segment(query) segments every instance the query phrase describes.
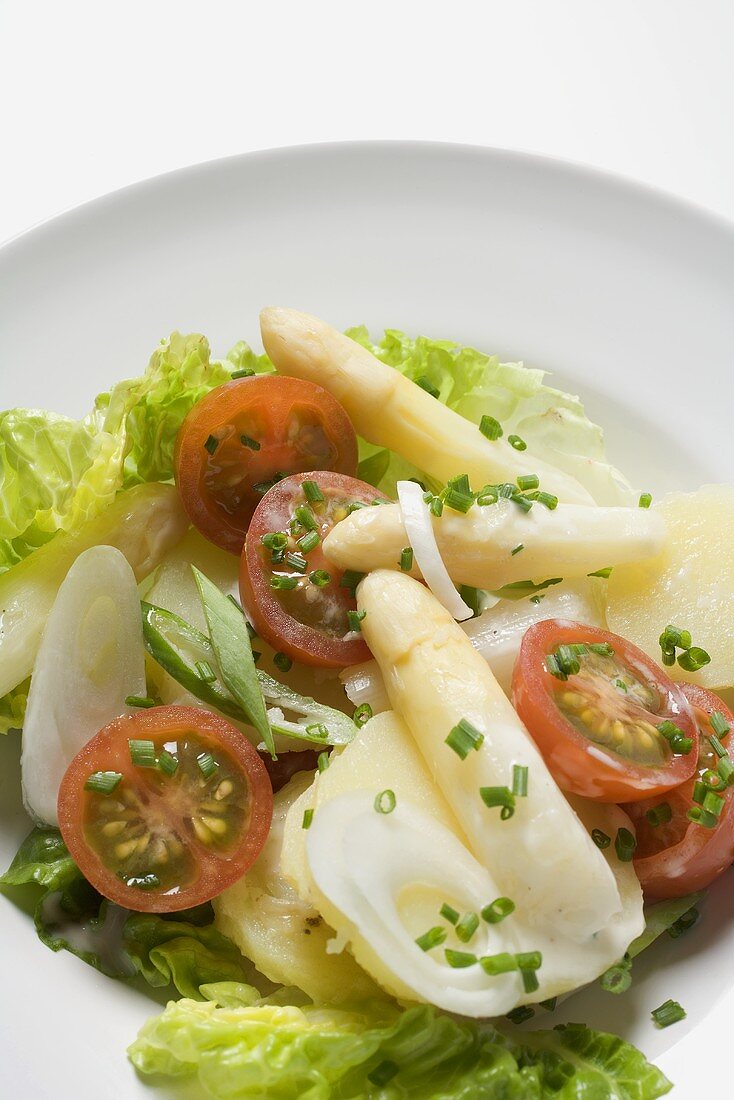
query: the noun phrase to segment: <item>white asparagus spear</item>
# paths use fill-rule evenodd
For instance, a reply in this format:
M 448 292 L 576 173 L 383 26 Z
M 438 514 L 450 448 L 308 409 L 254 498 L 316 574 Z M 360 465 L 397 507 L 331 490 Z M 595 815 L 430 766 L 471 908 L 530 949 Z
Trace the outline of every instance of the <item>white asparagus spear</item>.
M 408 725 L 436 782 L 461 825 L 475 857 L 491 873 L 503 893 L 532 915 L 540 928 L 553 927 L 567 935 L 583 938 L 601 929 L 620 909 L 619 893 L 609 867 L 552 778 L 538 750 L 487 665 L 446 610 L 421 584 L 400 572 L 378 571 L 368 574 L 356 590 L 359 609 L 365 612 L 361 630 L 381 669 L 391 703 Z M 517 798 L 514 815 L 502 821 L 498 807 L 487 808 L 479 789 L 512 785 L 514 764 L 528 768 L 528 795 Z M 464 760 L 446 742 L 447 735 L 464 718 L 485 738 Z
M 655 556 L 664 547 L 665 523 L 657 512 L 636 508 L 613 507 L 609 508 L 559 504 L 553 511 L 537 501 L 528 512 L 521 511 L 511 500 L 503 500 L 486 506 L 474 505 L 466 514 L 444 507 L 441 517 L 431 516 L 439 553 L 454 583 L 492 590 L 525 579 L 542 580 L 550 577 L 579 578 L 605 567 L 639 561 Z M 401 552 L 409 543 L 399 503 L 355 511 L 334 527 L 323 543 L 324 555 L 340 568 L 365 572 L 375 569 L 399 569 Z M 421 577 L 415 562 L 410 575 Z
M 146 577 L 160 562 L 168 550 L 182 537 L 189 524 L 175 487 L 161 484 L 148 484 L 135 487 L 120 494 L 105 511 L 73 532 L 61 533 L 0 577 L 0 698 L 31 674 L 47 617 L 63 579 L 78 556 L 89 547 L 102 544 L 114 546 L 124 554 L 138 582 Z
M 366 349 L 321 320 L 295 310 L 273 307 L 263 310 L 260 316 L 263 345 L 278 371 L 316 383 L 330 391 L 345 408 L 358 434 L 372 443 L 393 450 L 432 477 L 444 482 L 455 475 L 467 473 L 473 486 L 513 481 L 521 474 L 538 473 L 543 489 L 568 502 L 594 504 L 590 494 L 571 476 L 546 463 L 514 450 L 505 439 L 488 440 L 473 423 L 446 407 L 398 371 L 382 363 Z

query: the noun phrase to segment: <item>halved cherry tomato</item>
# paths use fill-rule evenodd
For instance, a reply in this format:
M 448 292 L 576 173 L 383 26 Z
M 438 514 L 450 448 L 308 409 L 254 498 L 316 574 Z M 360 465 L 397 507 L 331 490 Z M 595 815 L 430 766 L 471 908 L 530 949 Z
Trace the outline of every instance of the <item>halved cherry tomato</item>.
M 60 830 L 72 857 L 86 878 L 102 895 L 122 906 L 145 912 L 171 912 L 206 902 L 239 878 L 253 864 L 268 835 L 272 814 L 272 787 L 264 765 L 252 744 L 225 719 L 201 708 L 166 705 L 116 719 L 99 731 L 76 756 L 63 777 L 58 802 Z
M 348 612 L 357 610 L 353 586 L 344 583 L 345 574 L 326 561 L 321 548 L 322 541 L 334 525 L 356 507 L 368 506 L 386 498 L 371 486 L 353 478 L 327 471 L 317 471 L 292 476 L 275 485 L 258 505 L 249 528 L 241 561 L 240 578 L 241 597 L 259 636 L 294 660 L 311 665 L 342 667 L 368 659 L 370 654 L 366 644 L 350 624 Z M 323 500 L 310 501 L 303 487 L 304 482 L 315 484 Z
M 686 814 L 692 809 L 696 776 L 666 794 L 625 807 L 636 826 L 637 844 L 634 864 L 646 897 L 650 899 L 674 898 L 705 888 L 734 861 L 734 788 L 722 783 L 717 789 L 724 803 L 714 825 L 708 827 L 691 821 Z M 732 731 L 718 739 L 728 754 L 724 759 L 734 764 L 734 715 L 716 695 L 696 685 L 682 684 L 682 689 L 692 708 L 700 731 L 698 766 L 699 775 L 716 772 L 719 760 L 711 745 L 710 738 L 715 732 L 711 725 L 711 715 L 717 711 Z
M 673 683 L 656 663 L 625 639 L 600 629 L 565 620 L 551 619 L 532 626 L 524 636 L 513 674 L 512 694 L 514 706 L 539 748 L 560 788 L 600 802 L 635 801 L 670 789 L 689 778 L 697 768 L 698 732 L 691 710 L 679 686 Z M 548 669 L 554 658 L 557 664 L 576 660 L 579 670 L 556 676 Z M 558 647 L 578 647 L 578 652 L 562 650 Z
M 330 393 L 309 381 L 272 375 L 260 375 L 228 382 L 197 401 L 186 417 L 177 436 L 174 459 L 176 482 L 185 509 L 192 522 L 207 539 L 231 553 L 240 553 L 253 511 L 272 484 L 293 472 L 330 469 L 353 476 L 357 465 L 357 437 L 346 412 Z

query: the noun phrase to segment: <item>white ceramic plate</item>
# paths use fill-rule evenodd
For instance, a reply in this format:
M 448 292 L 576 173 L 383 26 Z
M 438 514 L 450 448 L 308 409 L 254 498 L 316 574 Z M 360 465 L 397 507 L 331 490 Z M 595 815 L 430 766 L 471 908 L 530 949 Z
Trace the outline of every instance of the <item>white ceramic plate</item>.
M 124 190 L 55 219 L 8 244 L 0 254 L 0 408 L 22 403 L 79 415 L 109 382 L 141 372 L 156 342 L 175 328 L 204 331 L 219 354 L 240 337 L 258 342 L 257 313 L 264 304 L 289 305 L 321 315 L 340 327 L 364 321 L 375 333 L 388 326 L 454 339 L 555 372 L 560 384 L 582 392 L 591 416 L 606 427 L 611 459 L 651 491 L 734 478 L 732 349 L 734 345 L 734 230 L 723 222 L 657 193 L 573 166 L 505 152 L 438 145 L 368 144 L 282 150 L 202 165 Z M 155 1005 L 140 992 L 110 981 L 64 952 L 54 956 L 36 939 L 31 922 L 9 897 L 0 897 L 3 992 L 0 1001 L 4 1095 L 92 1100 L 150 1096 L 126 1062 L 124 1049 Z M 699 1092 L 702 1061 L 727 1048 L 734 1000 L 729 962 L 734 946 L 730 878 L 713 889 L 702 920 L 688 938 L 661 943 L 636 964 L 633 990 L 622 998 L 589 991 L 568 1001 L 563 1015 L 627 1035 L 670 1074 L 681 1097 Z M 0 744 L 0 862 L 6 866 L 28 827 L 20 809 L 16 737 Z M 688 1009 L 687 1021 L 660 1033 L 650 1025 L 649 1011 L 670 996 Z

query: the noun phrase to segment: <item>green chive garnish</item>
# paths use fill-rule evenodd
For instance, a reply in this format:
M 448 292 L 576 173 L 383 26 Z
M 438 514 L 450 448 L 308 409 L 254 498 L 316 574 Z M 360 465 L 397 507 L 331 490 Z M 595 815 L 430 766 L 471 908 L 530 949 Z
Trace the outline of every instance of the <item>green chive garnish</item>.
M 672 819 L 672 809 L 669 803 L 663 802 L 645 811 L 645 818 L 652 827 L 657 827 L 668 822 Z
M 396 796 L 392 790 L 386 789 L 378 794 L 374 801 L 374 808 L 376 812 L 383 814 L 390 814 L 396 809 Z
M 422 951 L 426 952 L 443 943 L 447 937 L 447 931 L 443 928 L 439 926 L 435 926 L 417 938 L 415 942 Z
M 231 379 L 235 380 L 237 379 L 254 376 L 256 372 L 253 368 L 242 368 L 244 369 L 239 369 L 231 373 Z
M 711 658 L 708 652 L 700 647 L 693 646 L 678 656 L 677 660 L 680 667 L 689 672 L 696 672 L 711 662 Z
M 606 849 L 611 843 L 611 837 L 601 830 L 596 828 L 591 831 L 591 837 L 597 847 L 602 850 Z
M 202 752 L 197 757 L 197 764 L 204 778 L 210 778 L 217 770 L 219 765 L 210 752 Z
M 540 483 L 538 475 L 534 474 L 530 474 L 526 475 L 521 475 L 517 477 L 517 484 L 520 490 L 524 491 L 537 489 Z
M 170 777 L 174 775 L 177 770 L 179 765 L 179 761 L 176 756 L 164 748 L 160 753 L 158 759 L 158 767 L 166 776 Z
M 693 906 L 668 928 L 667 932 L 670 937 L 675 939 L 684 934 L 692 928 L 698 920 L 700 915 L 697 908 Z
M 509 897 L 499 897 L 481 910 L 481 916 L 484 921 L 490 924 L 495 924 L 501 922 L 515 910 L 515 904 Z
M 588 577 L 593 578 L 597 578 L 608 579 L 610 576 L 612 571 L 612 567 L 605 567 L 594 572 L 587 574 Z
M 523 451 L 527 449 L 527 445 L 521 437 L 515 434 L 508 436 L 508 442 L 516 451 Z
M 638 507 L 646 509 L 650 507 L 652 502 L 652 494 L 648 492 L 644 492 L 639 496 Z
M 282 532 L 270 532 L 261 536 L 260 540 L 262 545 L 271 550 L 285 550 L 288 544 L 288 538 L 286 534 Z
M 512 794 L 516 797 L 523 797 L 527 796 L 528 788 L 528 767 L 514 764 L 512 772 Z
M 485 414 L 481 418 L 479 426 L 480 432 L 488 439 L 493 441 L 498 439 L 504 434 L 500 422 L 490 415 Z
M 518 1007 L 506 1014 L 506 1019 L 516 1025 L 520 1025 L 533 1017 L 535 1013 L 533 1008 L 527 1005 L 518 1006 Z
M 318 531 L 319 524 L 311 509 L 306 505 L 300 505 L 296 507 L 294 515 L 298 523 L 307 531 Z
M 130 707 L 134 707 L 142 709 L 149 709 L 156 706 L 156 700 L 150 697 L 144 696 L 146 697 L 130 695 L 125 700 L 125 704 Z
M 132 763 L 136 766 L 141 767 L 150 767 L 152 768 L 156 766 L 156 754 L 154 742 L 152 740 L 134 739 L 129 739 L 129 750 Z
M 441 516 L 443 512 L 443 502 L 440 497 L 436 496 L 430 501 L 429 510 L 431 514 L 437 517 Z
M 627 829 L 623 827 L 617 831 L 615 842 L 615 849 L 618 859 L 622 862 L 628 862 L 632 860 L 637 843 L 633 834 Z
M 463 718 L 454 726 L 445 740 L 446 744 L 463 760 L 468 756 L 469 752 L 473 749 L 478 751 L 484 740 L 484 734 L 478 731 L 467 719 Z
M 719 738 L 724 738 L 730 731 L 730 727 L 723 714 L 718 711 L 713 711 L 710 716 L 710 723 L 715 735 Z
M 317 761 L 317 766 L 319 773 L 322 773 L 328 769 L 330 761 L 329 753 L 323 752 L 319 754 Z
M 557 997 L 553 997 L 539 1002 L 538 1003 L 540 1006 L 550 1012 L 554 1011 L 557 1005 Z
M 311 735 L 323 739 L 327 738 L 329 732 L 327 726 L 322 723 L 314 723 L 306 726 L 306 732 Z
M 476 955 L 472 953 L 450 949 L 445 949 L 444 953 L 446 960 L 450 967 L 455 968 L 465 968 L 476 964 L 478 960 Z
M 293 663 L 291 658 L 283 652 L 276 652 L 273 657 L 273 663 L 280 671 L 286 673 L 292 668 Z
M 305 558 L 300 554 L 296 552 L 292 552 L 285 555 L 285 564 L 293 570 L 303 575 L 307 571 L 308 564 Z
M 302 482 L 302 489 L 307 500 L 311 503 L 324 502 L 324 497 L 322 492 L 316 481 L 308 479 Z
M 539 982 L 535 970 L 529 969 L 521 969 L 521 976 L 523 984 L 523 988 L 526 993 L 536 992 L 539 987 Z
M 662 1029 L 682 1020 L 686 1017 L 686 1012 L 679 1003 L 671 999 L 669 999 L 651 1012 L 651 1016 L 657 1027 Z
M 632 983 L 632 962 L 630 954 L 626 953 L 620 961 L 607 969 L 600 977 L 600 986 L 606 992 L 617 994 L 625 992 L 629 989 Z
M 319 545 L 320 539 L 319 534 L 315 531 L 310 531 L 297 540 L 297 545 L 303 554 L 307 554 L 317 546 Z
M 401 552 L 399 562 L 399 566 L 402 571 L 407 572 L 411 570 L 413 563 L 413 552 L 412 547 L 406 547 Z
M 240 441 L 242 445 L 254 451 L 259 451 L 261 448 L 261 444 L 256 440 L 245 434 L 240 435 Z
M 440 398 L 440 390 L 436 387 L 433 384 L 427 376 L 423 375 L 415 380 L 417 385 L 434 398 Z
M 204 444 L 205 449 L 211 456 L 215 453 L 217 449 L 219 444 L 219 440 L 214 436 L 210 434 L 207 438 Z
M 309 579 L 311 583 L 318 587 L 324 587 L 331 582 L 331 575 L 326 571 L 322 569 L 312 571 L 309 575 Z
M 479 961 L 482 968 L 488 975 L 494 976 L 515 971 L 519 969 L 516 955 L 505 952 L 489 956 L 482 957 Z
M 524 544 L 520 543 L 515 546 L 511 551 L 511 556 L 514 556 L 520 552 L 524 549 Z
M 312 823 L 314 813 L 314 809 L 306 809 L 304 812 L 302 822 L 302 829 L 309 829 Z
M 446 920 L 453 925 L 456 925 L 460 916 L 459 912 L 447 903 L 444 903 L 440 910 L 440 915 Z
M 299 581 L 299 577 L 292 576 L 278 575 L 275 574 L 270 577 L 269 582 L 271 589 L 276 590 L 294 590 L 298 585 Z
M 347 612 L 347 616 L 349 631 L 354 632 L 361 632 L 361 625 L 366 616 L 366 611 L 364 610 L 359 611 L 349 610 Z
M 340 581 L 340 586 L 346 589 L 354 597 L 357 587 L 366 574 L 353 570 L 345 570 Z
M 117 787 L 122 778 L 122 774 L 114 771 L 98 771 L 89 775 L 84 785 L 85 789 L 100 793 L 110 793 Z
M 373 712 L 370 704 L 365 703 L 358 706 L 355 710 L 353 716 L 353 720 L 358 729 L 365 725 L 373 716 Z
M 476 913 L 470 912 L 463 915 L 456 925 L 456 936 L 464 943 L 469 943 L 479 926 L 479 917 Z
M 500 816 L 501 820 L 507 820 L 514 814 L 515 800 L 513 793 L 507 786 L 495 786 L 493 787 L 481 787 L 479 792 L 483 802 L 489 808 L 501 807 Z

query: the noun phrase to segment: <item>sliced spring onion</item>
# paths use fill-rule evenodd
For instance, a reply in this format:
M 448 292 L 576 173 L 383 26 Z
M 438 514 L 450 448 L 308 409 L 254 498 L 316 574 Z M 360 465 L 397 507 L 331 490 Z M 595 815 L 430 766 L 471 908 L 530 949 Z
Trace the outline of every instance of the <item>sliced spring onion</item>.
M 596 828 L 591 831 L 591 838 L 597 847 L 602 850 L 606 849 L 611 843 L 611 837 L 600 829 Z
M 149 709 L 156 706 L 156 700 L 147 696 L 136 696 L 133 695 L 126 697 L 125 702 L 126 706 L 139 708 L 142 709 Z
M 309 581 L 317 587 L 326 587 L 331 581 L 331 575 L 326 571 L 322 569 L 312 571 L 309 575 Z
M 317 768 L 320 774 L 328 769 L 330 762 L 329 754 L 327 752 L 323 752 L 319 754 L 317 761 Z
M 670 804 L 666 802 L 662 802 L 646 811 L 645 816 L 649 824 L 653 827 L 657 827 L 668 822 L 672 819 L 672 810 Z
M 444 953 L 446 960 L 450 967 L 457 969 L 464 968 L 475 965 L 478 961 L 477 956 L 473 953 L 449 949 L 445 949 Z
M 373 710 L 369 703 L 364 703 L 357 707 L 354 712 L 353 719 L 354 724 L 359 728 L 365 725 L 373 716 Z
M 253 368 L 243 368 L 233 371 L 230 378 L 234 380 L 242 378 L 251 377 L 257 374 Z
M 383 814 L 390 814 L 396 809 L 396 796 L 392 790 L 386 789 L 379 793 L 374 800 L 374 808 L 376 812 Z
M 205 778 L 209 778 L 217 771 L 219 764 L 210 752 L 206 751 L 197 755 L 197 764 L 202 774 Z
M 519 435 L 511 434 L 508 438 L 508 442 L 516 451 L 523 451 L 527 449 L 527 445 L 523 439 Z
M 292 667 L 293 663 L 290 657 L 284 653 L 280 652 L 273 655 L 273 663 L 281 672 L 288 672 Z
M 274 590 L 294 590 L 299 585 L 299 577 L 280 575 L 272 575 L 269 580 L 270 587 Z
M 306 809 L 304 812 L 302 822 L 302 828 L 307 830 L 311 826 L 314 814 L 314 809 Z
M 722 713 L 718 711 L 713 711 L 710 716 L 710 723 L 715 735 L 719 738 L 724 738 L 730 731 L 730 727 Z
M 308 506 L 304 504 L 296 507 L 294 514 L 297 521 L 307 532 L 318 532 L 319 524 L 313 512 Z
M 463 915 L 457 923 L 455 927 L 457 937 L 464 943 L 469 943 L 479 926 L 479 918 L 476 913 L 470 912 Z
M 158 767 L 163 773 L 169 777 L 173 776 L 177 770 L 179 765 L 179 761 L 177 757 L 164 748 L 160 753 L 158 759 Z
M 155 768 L 157 762 L 154 742 L 152 740 L 138 739 L 129 739 L 128 743 L 131 760 L 134 765 L 140 767 L 146 767 Z
M 520 765 L 514 764 L 512 772 L 512 794 L 516 797 L 523 797 L 527 796 L 528 788 L 528 767 Z
M 499 897 L 481 910 L 481 916 L 484 921 L 490 924 L 495 924 L 501 922 L 515 910 L 515 904 L 509 897 Z
M 309 531 L 297 540 L 297 544 L 300 550 L 304 554 L 308 554 L 319 544 L 320 540 L 319 534 L 315 531 Z
M 480 432 L 488 439 L 492 441 L 499 439 L 503 434 L 503 430 L 501 425 L 497 419 L 485 413 L 481 418 L 479 428 Z
M 488 975 L 494 976 L 519 970 L 516 955 L 506 952 L 493 955 L 481 957 L 479 961 L 482 968 Z
M 519 475 L 516 480 L 519 489 L 525 491 L 537 489 L 540 483 L 538 475 L 535 474 Z
M 240 441 L 242 445 L 254 451 L 259 451 L 261 448 L 261 444 L 253 438 L 243 433 L 240 437 Z
M 463 718 L 452 729 L 444 742 L 464 761 L 472 749 L 478 751 L 484 740 L 484 734 L 478 731 L 467 719 Z
M 439 926 L 435 926 L 417 938 L 415 942 L 422 951 L 426 952 L 442 944 L 447 939 L 447 933 L 445 929 Z
M 534 1016 L 534 1009 L 528 1005 L 519 1006 L 507 1014 L 506 1015 L 506 1019 L 516 1025 L 522 1024 Z
M 651 1012 L 651 1017 L 658 1028 L 665 1028 L 686 1018 L 686 1013 L 680 1004 L 672 999 L 669 999 Z
M 205 449 L 211 456 L 215 453 L 217 449 L 219 444 L 219 440 L 215 436 L 210 434 L 207 438 L 204 444 Z
M 464 602 L 454 585 L 439 552 L 432 523 L 424 502 L 420 487 L 410 481 L 401 481 L 396 484 L 403 520 L 416 562 L 427 585 L 436 597 L 456 620 L 463 621 L 472 617 L 472 609 Z
M 444 902 L 440 910 L 440 915 L 446 920 L 453 925 L 456 925 L 460 917 L 460 913 L 447 903 Z
M 521 552 L 524 548 L 524 544 L 519 542 L 511 551 L 511 556 L 514 556 Z
M 324 502 L 324 497 L 322 492 L 316 481 L 309 479 L 303 481 L 301 487 L 307 500 L 311 503 Z
M 630 862 L 633 858 L 637 843 L 634 835 L 626 827 L 621 827 L 617 832 L 615 839 L 615 851 L 620 862 Z
M 650 507 L 652 502 L 652 494 L 648 492 L 644 492 L 639 496 L 638 507 L 646 509 Z
M 365 575 L 364 573 L 348 569 L 342 575 L 339 586 L 345 588 L 354 598 L 357 587 Z
M 501 807 L 500 816 L 501 820 L 507 820 L 514 814 L 515 804 L 515 799 L 511 790 L 506 786 L 495 786 L 491 787 L 481 787 L 479 792 L 483 802 L 489 808 Z
M 440 391 L 431 381 L 427 376 L 421 374 L 415 381 L 418 386 L 433 397 L 438 399 L 440 396 Z
M 361 632 L 361 624 L 366 616 L 366 611 L 363 610 L 357 611 L 351 609 L 347 611 L 347 618 L 349 630 L 352 632 Z
M 114 771 L 98 771 L 89 775 L 84 785 L 84 789 L 100 793 L 110 793 L 117 787 L 122 778 L 122 774 Z
M 400 571 L 408 572 L 412 569 L 413 561 L 413 551 L 411 547 L 406 547 L 401 552 L 399 563 Z

